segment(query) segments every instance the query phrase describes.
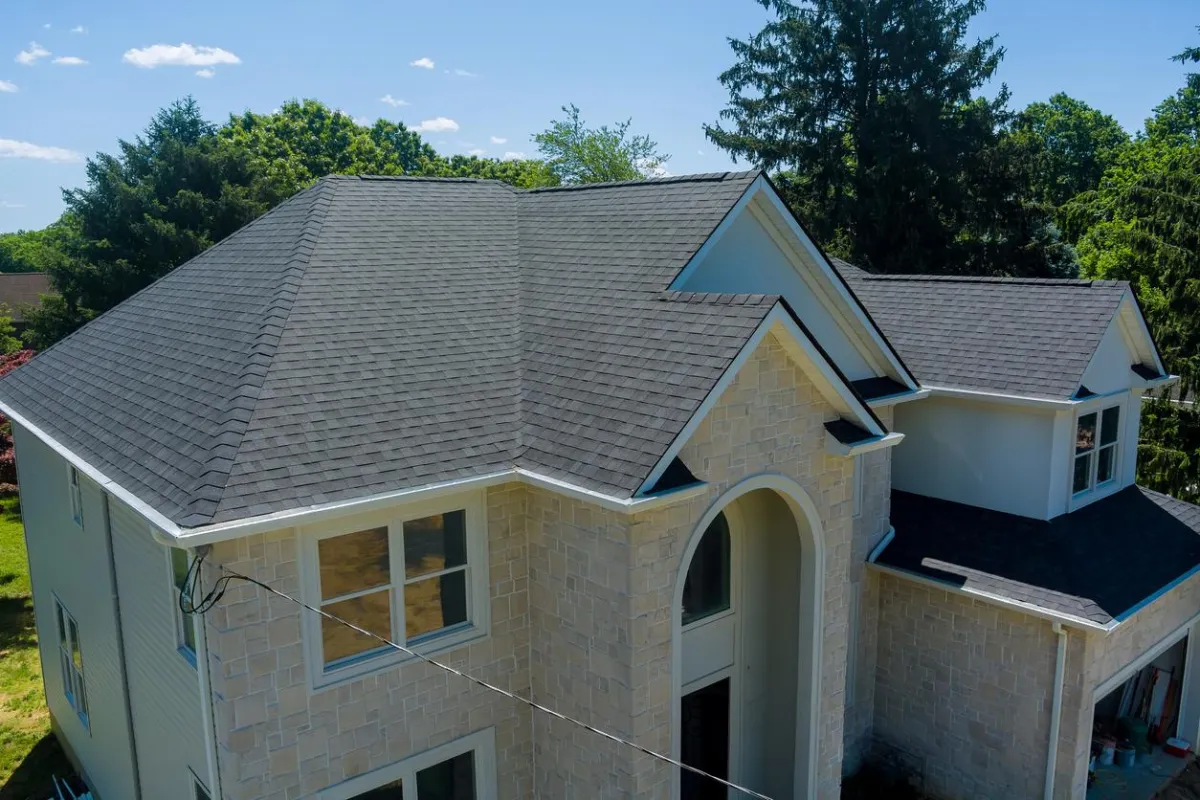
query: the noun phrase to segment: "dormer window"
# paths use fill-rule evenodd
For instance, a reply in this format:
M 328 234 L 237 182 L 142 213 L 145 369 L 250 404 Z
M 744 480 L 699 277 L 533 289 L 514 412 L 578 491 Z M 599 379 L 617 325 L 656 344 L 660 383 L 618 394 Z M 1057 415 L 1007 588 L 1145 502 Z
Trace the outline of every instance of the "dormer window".
M 1117 478 L 1120 419 L 1120 405 L 1110 407 L 1080 415 L 1077 424 L 1072 489 L 1074 496 L 1111 484 Z

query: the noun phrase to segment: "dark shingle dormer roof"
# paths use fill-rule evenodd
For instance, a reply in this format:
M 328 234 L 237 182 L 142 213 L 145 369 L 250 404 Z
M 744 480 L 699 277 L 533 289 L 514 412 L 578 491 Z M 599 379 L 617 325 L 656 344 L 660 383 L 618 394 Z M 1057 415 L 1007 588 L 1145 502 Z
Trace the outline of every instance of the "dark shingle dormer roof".
M 635 492 L 778 299 L 770 296 L 677 296 L 663 291 L 756 178 L 758 173 L 726 173 L 525 193 L 488 180 L 326 177 L 0 380 L 0 399 L 176 524 L 192 527 L 520 467 L 626 498 Z
M 1155 595 L 1200 566 L 1200 507 L 1134 485 L 1071 513 L 1043 521 L 899 491 L 892 492 L 891 517 L 896 536 L 877 558 L 876 563 L 928 578 L 1105 625 L 1128 616 Z
M 1113 281 L 1013 279 L 870 274 L 838 259 L 831 259 L 915 374 L 924 385 L 1066 400 L 1074 396 L 1092 357 L 1129 287 L 1125 282 Z

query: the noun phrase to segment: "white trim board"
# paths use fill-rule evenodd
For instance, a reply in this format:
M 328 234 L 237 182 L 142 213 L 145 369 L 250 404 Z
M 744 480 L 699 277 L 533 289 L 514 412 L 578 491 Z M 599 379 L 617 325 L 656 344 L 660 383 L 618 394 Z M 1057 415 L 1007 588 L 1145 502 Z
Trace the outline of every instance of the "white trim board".
M 361 497 L 191 528 L 181 527 L 61 443 L 23 415 L 1 401 L 0 410 L 108 493 L 120 500 L 149 522 L 154 539 L 167 546 L 189 548 L 361 512 L 396 504 L 433 498 L 443 495 L 515 481 L 585 500 L 606 509 L 631 514 L 657 509 L 685 501 L 707 491 L 708 484 L 698 483 L 648 496 L 621 498 L 521 468 L 508 468 L 474 477 L 428 484 Z
M 773 334 L 788 353 L 789 358 L 812 378 L 818 390 L 838 411 L 853 416 L 872 436 L 884 438 L 890 435 L 849 385 L 841 378 L 834 366 L 782 305 L 776 304 L 766 315 L 684 427 L 677 435 L 634 495 L 640 496 L 653 487 L 739 374 L 741 369 L 769 334 Z M 888 445 L 898 443 L 898 440 L 890 440 Z M 806 362 L 816 369 L 805 368 Z

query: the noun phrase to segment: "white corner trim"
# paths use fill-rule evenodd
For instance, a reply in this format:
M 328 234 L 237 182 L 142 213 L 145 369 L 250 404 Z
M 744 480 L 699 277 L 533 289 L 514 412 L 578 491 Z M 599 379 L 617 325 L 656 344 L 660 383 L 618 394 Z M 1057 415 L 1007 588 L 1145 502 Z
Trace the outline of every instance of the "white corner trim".
M 846 457 L 850 457 L 897 445 L 904 439 L 904 433 L 892 432 L 882 436 L 873 437 L 851 445 L 844 444 L 826 429 L 825 438 L 825 449 L 828 454 Z
M 871 434 L 882 437 L 888 434 L 876 420 L 873 414 L 857 397 L 854 392 L 839 376 L 834 367 L 780 304 L 776 304 L 765 316 L 683 428 L 677 435 L 634 495 L 641 496 L 654 485 L 735 379 L 743 366 L 770 332 L 779 336 L 786 349 L 790 344 L 813 364 L 820 379 L 813 382 L 831 404 L 841 403 Z
M 1081 401 L 1034 397 L 982 390 L 976 390 L 928 385 L 924 387 L 934 396 L 984 401 L 1049 408 L 1061 409 L 1077 406 Z
M 955 594 L 971 597 L 1032 616 L 1060 622 L 1075 628 L 1098 631 L 1107 633 L 1118 625 L 1118 621 L 1103 624 L 1077 616 L 1055 611 L 1024 602 L 963 586 L 959 586 L 905 570 L 900 569 L 868 560 L 868 566 L 873 569 L 903 579 Z M 878 548 L 881 554 L 883 548 Z

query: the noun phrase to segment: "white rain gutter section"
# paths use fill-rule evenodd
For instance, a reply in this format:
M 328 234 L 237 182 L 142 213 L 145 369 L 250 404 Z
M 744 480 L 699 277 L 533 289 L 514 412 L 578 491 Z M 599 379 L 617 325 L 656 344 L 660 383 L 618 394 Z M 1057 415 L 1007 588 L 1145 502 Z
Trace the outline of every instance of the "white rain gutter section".
M 1061 622 L 1053 622 L 1052 629 L 1057 636 L 1057 648 L 1051 712 L 1050 728 L 1046 771 L 1043 796 L 1043 800 L 1053 800 L 1058 744 L 1061 722 L 1061 713 L 1067 641 L 1067 633 Z
M 27 430 L 108 493 L 122 501 L 149 522 L 154 539 L 167 546 L 189 548 L 353 513 L 365 512 L 397 503 L 428 499 L 444 495 L 515 481 L 590 502 L 606 509 L 628 514 L 639 513 L 679 503 L 708 491 L 709 484 L 700 482 L 648 496 L 621 498 L 521 468 L 509 468 L 482 475 L 279 512 L 250 518 L 189 528 L 181 527 L 72 451 L 6 403 L 0 402 L 0 410 L 16 423 Z

